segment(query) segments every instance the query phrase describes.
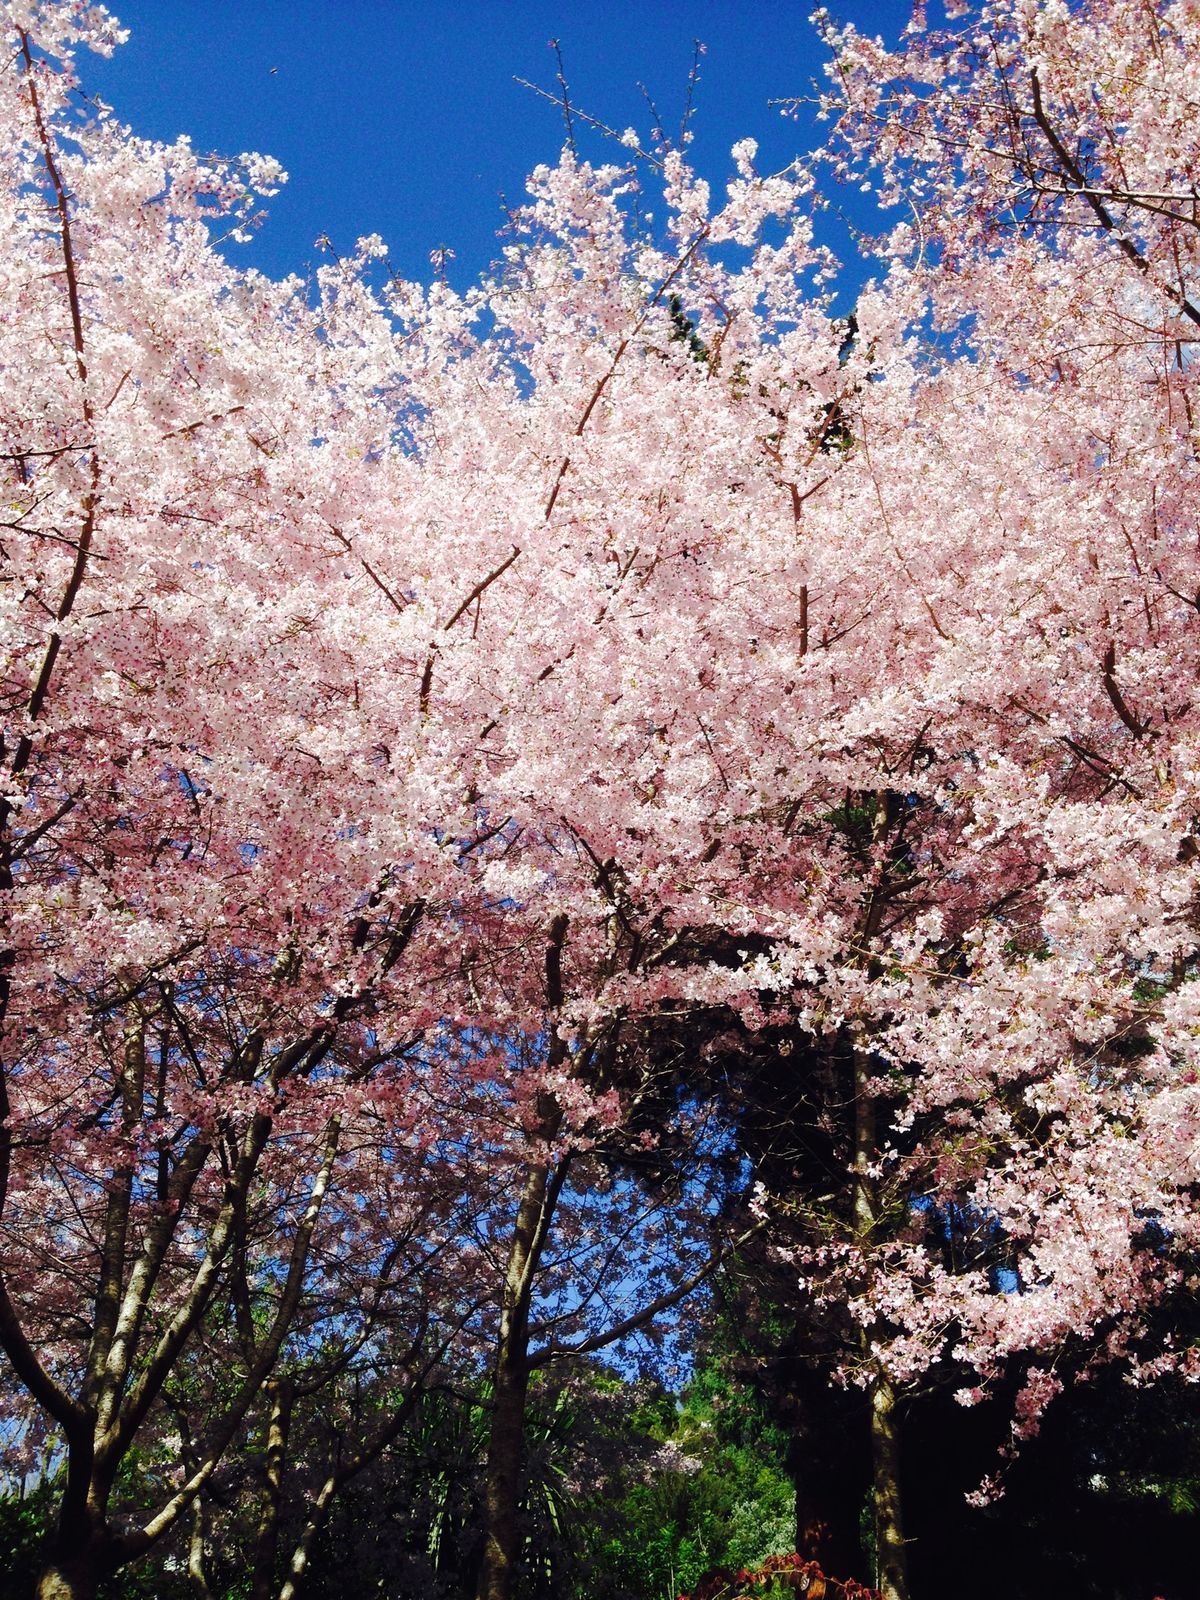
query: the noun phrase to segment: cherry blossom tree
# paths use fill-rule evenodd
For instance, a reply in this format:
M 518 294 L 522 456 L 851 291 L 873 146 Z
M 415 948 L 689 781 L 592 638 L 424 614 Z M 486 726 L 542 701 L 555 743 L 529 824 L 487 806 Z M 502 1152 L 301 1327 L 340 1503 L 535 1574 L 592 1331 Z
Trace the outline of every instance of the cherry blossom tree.
M 118 26 L 96 5 L 5 5 L 0 456 L 6 474 L 1 869 L 9 909 L 0 987 L 1 1336 L 29 1449 L 56 1430 L 68 1464 L 61 1536 L 42 1594 L 79 1596 L 189 1516 L 246 1430 L 285 1448 L 284 1385 L 359 1340 L 418 1384 L 449 1336 L 494 1371 L 486 1597 L 507 1596 L 529 1366 L 671 1308 L 712 1259 L 681 1248 L 653 1292 L 611 1312 L 556 1268 L 585 1256 L 630 1203 L 652 1108 L 689 1171 L 689 1116 L 712 1101 L 721 1058 L 785 1037 L 844 1074 L 843 1203 L 787 1248 L 807 1282 L 847 1305 L 859 1332 L 843 1366 L 871 1401 L 882 1592 L 905 1596 L 897 1402 L 933 1364 L 958 1363 L 966 1399 L 1016 1357 L 1029 1367 L 1015 1431 L 1034 1428 L 1066 1344 L 1152 1372 L 1191 1357 L 1142 1342 L 1154 1301 L 1185 1278 L 1195 1239 L 1195 527 L 1195 14 L 1184 4 L 988 7 L 929 32 L 918 19 L 900 52 L 830 25 L 829 159 L 912 209 L 887 237 L 851 328 L 831 313 L 832 260 L 813 240 L 814 171 L 761 174 L 749 139 L 720 198 L 669 148 L 538 168 L 493 276 L 467 294 L 391 281 L 374 236 L 303 284 L 238 270 L 224 257 L 282 173 L 261 155 L 226 164 L 139 140 L 102 111 L 77 116 L 74 51 L 118 43 Z M 132 1442 L 164 1421 L 180 1373 L 238 1372 L 167 1498 L 115 1528 L 111 1488 Z M 1003 1294 L 983 1263 L 950 1271 L 913 1222 L 916 1197 L 988 1218 L 1020 1285 Z M 555 1328 L 531 1346 L 539 1269 Z M 340 1484 L 332 1469 L 311 1504 L 317 1522 Z
M 4 426 L 13 513 L 7 523 L 5 889 L 11 903 L 4 994 L 4 1280 L 0 1322 L 28 1451 L 52 1428 L 65 1441 L 67 1493 L 43 1595 L 82 1595 L 194 1513 L 227 1452 L 249 1428 L 284 1437 L 283 1394 L 344 1260 L 338 1303 L 391 1297 L 394 1252 L 419 1259 L 440 1219 L 434 1155 L 516 1104 L 506 1139 L 492 1138 L 487 1183 L 515 1159 L 535 1188 L 551 1181 L 538 1147 L 569 1129 L 579 1151 L 622 1120 L 624 1088 L 591 1071 L 617 1020 L 679 1002 L 669 914 L 676 874 L 652 863 L 662 840 L 682 828 L 691 854 L 715 860 L 708 821 L 730 815 L 730 779 L 702 716 L 687 733 L 669 805 L 659 798 L 677 663 L 647 621 L 653 603 L 747 652 L 751 594 L 723 613 L 713 604 L 760 535 L 743 508 L 743 463 L 768 404 L 777 324 L 836 369 L 827 319 L 802 305 L 794 274 L 820 261 L 801 219 L 784 247 L 752 249 L 766 218 L 791 215 L 800 185 L 755 177 L 746 148 L 728 206 L 710 217 L 703 189 L 673 157 L 665 190 L 676 219 L 657 247 L 629 232 L 623 171 L 564 164 L 536 175 L 526 238 L 498 283 L 469 297 L 368 282 L 377 240 L 319 273 L 316 298 L 228 266 L 212 235 L 239 234 L 279 170 L 261 156 L 224 166 L 135 139 L 104 113 L 75 118 L 73 51 L 119 37 L 99 7 L 8 7 L 12 63 L 4 98 L 11 288 Z M 112 1486 L 134 1440 L 188 1420 L 177 1379 L 240 1370 L 203 1434 L 180 1439 L 183 1472 L 166 1499 L 113 1526 Z M 671 293 L 710 303 L 714 354 L 703 372 L 676 338 Z M 545 928 L 564 928 L 570 904 L 577 992 L 548 1002 Z M 711 407 L 717 424 L 709 463 L 678 484 L 677 443 Z M 550 1029 L 540 1064 L 513 1076 L 520 1050 L 463 1048 L 470 1036 L 535 1036 Z M 622 883 L 649 868 L 660 879 L 644 930 L 634 930 Z M 751 247 L 740 274 L 704 256 L 709 238 Z M 637 1309 L 637 1323 L 678 1301 L 692 1269 Z M 349 1330 L 331 1312 L 335 1343 L 369 1340 L 380 1320 Z M 501 331 L 482 340 L 471 329 L 488 312 Z M 709 384 L 723 344 L 729 375 Z M 755 490 L 780 499 L 771 471 Z
M 233 167 L 204 163 L 186 146 L 145 146 L 105 116 L 74 123 L 72 53 L 81 43 L 108 48 L 118 30 L 99 7 L 6 7 L 5 202 L 10 235 L 3 418 L 10 513 L 5 525 L 5 793 L 0 812 L 7 916 L 2 989 L 4 1056 L 0 1172 L 5 1250 L 0 1339 L 20 1390 L 14 1424 L 27 1454 L 54 1428 L 67 1472 L 59 1539 L 40 1592 L 79 1595 L 170 1531 L 195 1504 L 292 1346 L 325 1337 L 348 1349 L 379 1333 L 415 1240 L 418 1259 L 436 1237 L 436 1189 L 404 1186 L 436 1136 L 428 1065 L 407 1066 L 407 1054 L 447 998 L 401 977 L 443 859 L 433 816 L 406 802 L 358 809 L 387 772 L 394 717 L 361 730 L 389 646 L 363 665 L 355 598 L 335 622 L 320 595 L 327 563 L 399 606 L 346 531 L 306 508 L 312 492 L 329 512 L 341 477 L 378 485 L 350 500 L 388 538 L 398 516 L 391 473 L 372 459 L 392 414 L 366 404 L 393 340 L 381 313 L 357 314 L 356 268 L 328 273 L 315 307 L 300 288 L 230 271 L 209 241 L 213 231 L 238 230 L 279 170 L 260 156 Z M 178 1405 L 177 1379 L 201 1383 L 220 1368 L 224 1381 L 167 1497 L 118 1529 L 108 1519 L 114 1480 L 134 1441 Z M 458 968 L 458 931 L 430 917 L 435 962 Z M 335 1310 L 326 1289 L 333 1262 L 340 1265 Z M 408 728 L 423 726 L 414 694 Z M 410 825 L 418 848 L 396 847 Z
M 875 348 L 879 376 L 848 403 L 850 436 L 866 477 L 838 476 L 876 497 L 862 556 L 876 598 L 859 612 L 892 666 L 840 723 L 838 752 L 877 750 L 879 777 L 851 785 L 868 869 L 859 930 L 830 942 L 835 962 L 816 968 L 822 1000 L 861 1053 L 860 1120 L 868 1120 L 871 1084 L 890 1112 L 858 1136 L 862 1230 L 827 1292 L 851 1296 L 889 1382 L 909 1381 L 940 1357 L 964 1364 L 967 1401 L 1016 1354 L 1029 1363 L 1013 1431 L 1019 1441 L 1059 1386 L 1058 1357 L 1121 1358 L 1142 1377 L 1191 1355 L 1142 1343 L 1153 1305 L 1186 1277 L 1194 1240 L 1194 719 L 1195 363 L 1195 17 L 1186 7 L 1115 4 L 966 8 L 942 30 L 915 26 L 897 53 L 851 29 L 826 29 L 833 56 L 823 114 L 837 119 L 829 153 L 843 176 L 874 168 L 882 198 L 910 209 L 881 247 L 885 280 L 860 305 L 860 336 Z M 1018 1292 L 1000 1294 L 984 1260 L 965 1273 L 886 1220 L 870 1192 L 896 1185 L 971 1209 L 1010 1253 Z M 909 328 L 905 410 L 888 409 L 898 318 Z M 883 1591 L 903 1592 L 899 1558 Z

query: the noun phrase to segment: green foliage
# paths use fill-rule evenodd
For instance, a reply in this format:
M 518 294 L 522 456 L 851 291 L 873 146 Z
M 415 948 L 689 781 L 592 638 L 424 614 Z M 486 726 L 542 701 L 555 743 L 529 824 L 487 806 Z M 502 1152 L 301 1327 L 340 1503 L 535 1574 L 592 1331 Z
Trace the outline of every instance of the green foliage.
M 730 1378 L 719 1357 L 703 1363 L 681 1397 L 597 1366 L 539 1379 L 531 1388 L 526 1436 L 525 1553 L 518 1600 L 672 1600 L 718 1568 L 753 1568 L 795 1546 L 794 1492 L 785 1469 L 786 1432 L 768 1421 L 757 1398 Z M 401 1600 L 469 1600 L 475 1589 L 482 1470 L 487 1446 L 487 1386 L 476 1395 L 431 1394 L 395 1445 L 373 1470 L 352 1482 L 317 1542 L 306 1584 L 306 1600 L 340 1600 L 349 1592 Z M 246 1600 L 257 1509 L 259 1459 L 254 1449 L 230 1460 L 208 1507 L 210 1526 L 208 1577 L 214 1600 Z M 28 1600 L 54 1524 L 61 1484 L 48 1479 L 22 1498 L 0 1498 L 0 1594 Z M 105 1586 L 100 1600 L 187 1600 L 183 1528 Z M 135 1496 L 141 1479 L 164 1485 L 178 1442 L 165 1433 L 154 1446 L 131 1454 L 123 1466 L 117 1499 Z M 293 1421 L 295 1445 L 322 1459 L 328 1446 L 300 1412 Z M 299 1506 L 285 1507 L 281 1548 L 297 1535 Z M 302 1460 L 291 1470 L 311 1479 Z
M 32 1594 L 44 1547 L 53 1525 L 59 1489 L 53 1480 L 46 1479 L 27 1493 L 0 1496 L 0 1573 L 10 1585 L 13 1595 Z
M 602 1533 L 602 1508 L 594 1504 L 591 1519 L 599 1535 L 594 1558 L 598 1576 L 597 1599 L 672 1600 L 718 1567 L 751 1568 L 795 1546 L 795 1499 L 785 1467 L 786 1436 L 766 1420 L 756 1398 L 730 1380 L 719 1359 L 700 1366 L 690 1386 L 677 1403 L 664 1395 L 629 1420 L 659 1446 L 644 1467 L 639 1481 L 631 1481 L 609 1515 L 609 1530 Z
M 668 298 L 667 307 L 671 328 L 670 341 L 685 343 L 693 360 L 699 364 L 707 366 L 709 354 L 707 347 L 696 331 L 696 323 L 686 314 L 680 295 L 672 293 Z

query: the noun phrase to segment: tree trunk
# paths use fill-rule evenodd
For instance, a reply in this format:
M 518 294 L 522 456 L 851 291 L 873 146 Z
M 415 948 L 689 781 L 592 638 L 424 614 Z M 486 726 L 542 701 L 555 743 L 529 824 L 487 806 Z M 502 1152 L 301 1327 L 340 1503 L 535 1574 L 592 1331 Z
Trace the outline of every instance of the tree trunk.
M 495 1374 L 492 1417 L 485 1489 L 485 1547 L 477 1595 L 479 1600 L 512 1600 L 520 1555 L 520 1514 L 524 1435 L 524 1420 L 529 1374 L 522 1351 L 499 1363 Z
M 509 1253 L 493 1377 L 492 1408 L 484 1503 L 484 1547 L 476 1600 L 512 1600 L 520 1551 L 518 1524 L 520 1510 L 525 1408 L 529 1378 L 528 1359 L 530 1310 L 533 1280 L 557 1192 L 547 1164 L 537 1163 L 527 1169 Z
M 484 1502 L 484 1545 L 475 1600 L 513 1600 L 520 1549 L 519 1523 L 524 1446 L 524 1417 L 529 1378 L 530 1313 L 534 1279 L 570 1160 L 564 1155 L 555 1169 L 545 1160 L 527 1165 L 509 1250 L 501 1308 L 493 1382 L 493 1402 Z M 563 1002 L 561 955 L 568 924 L 567 916 L 560 914 L 551 922 L 545 960 L 547 1010 L 554 1017 Z M 562 1113 L 553 1097 L 542 1096 L 538 1106 L 538 1137 L 549 1142 L 561 1127 Z M 553 1024 L 549 1030 L 548 1065 L 561 1065 L 567 1051 Z
M 886 1372 L 878 1369 L 870 1387 L 870 1422 L 877 1575 L 876 1584 L 885 1600 L 908 1600 L 907 1557 L 903 1528 L 900 1476 L 900 1454 L 895 1390 Z
M 272 1600 L 277 1549 L 280 1499 L 292 1401 L 292 1385 L 286 1378 L 268 1385 L 270 1406 L 266 1432 L 263 1484 L 250 1600 Z
M 199 1493 L 194 1500 L 191 1509 L 192 1527 L 189 1541 L 187 1569 L 189 1584 L 196 1600 L 212 1600 L 212 1594 L 207 1580 L 206 1561 L 207 1532 L 204 1499 Z
M 872 1495 L 876 1551 L 876 1584 L 885 1600 L 908 1600 L 907 1559 L 903 1530 L 899 1458 L 899 1438 L 894 1384 L 872 1350 L 872 1329 L 863 1328 L 862 1339 L 869 1380 Z M 854 1227 L 856 1242 L 865 1253 L 872 1243 L 878 1222 L 878 1193 L 873 1168 L 877 1152 L 877 1105 L 869 1086 L 873 1073 L 868 1041 L 858 1032 L 854 1041 L 855 1141 L 854 1154 Z
M 44 1569 L 39 1577 L 35 1593 L 36 1600 L 95 1600 L 100 1580 L 102 1575 L 97 1564 L 84 1556 L 53 1563 Z
M 107 1495 L 103 1487 L 97 1483 L 90 1437 L 82 1436 L 71 1441 L 68 1453 L 67 1483 L 58 1514 L 56 1534 L 50 1550 L 50 1559 L 40 1574 L 35 1591 L 36 1600 L 94 1600 L 101 1581 L 114 1570 L 112 1542 L 106 1524 Z

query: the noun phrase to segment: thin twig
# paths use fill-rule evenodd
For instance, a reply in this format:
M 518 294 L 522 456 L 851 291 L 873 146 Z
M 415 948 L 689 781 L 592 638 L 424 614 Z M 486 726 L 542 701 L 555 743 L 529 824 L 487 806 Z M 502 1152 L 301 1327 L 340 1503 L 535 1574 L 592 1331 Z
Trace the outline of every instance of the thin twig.
M 567 138 L 567 146 L 574 158 L 578 156 L 567 83 L 559 38 L 552 38 L 549 43 L 555 55 L 557 67 L 557 78 L 561 91 L 561 103 Z

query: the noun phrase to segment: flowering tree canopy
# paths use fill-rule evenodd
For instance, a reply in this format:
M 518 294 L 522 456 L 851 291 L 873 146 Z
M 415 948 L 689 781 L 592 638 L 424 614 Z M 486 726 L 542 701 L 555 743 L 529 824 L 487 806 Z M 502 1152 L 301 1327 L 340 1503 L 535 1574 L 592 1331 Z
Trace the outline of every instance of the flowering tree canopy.
M 843 1189 L 779 1237 L 809 1295 L 846 1302 L 859 1333 L 843 1364 L 872 1394 L 880 1482 L 891 1473 L 896 1388 L 956 1362 L 968 1400 L 1015 1355 L 1030 1363 L 1015 1430 L 1032 1430 L 1067 1345 L 1154 1371 L 1193 1356 L 1146 1342 L 1147 1314 L 1185 1275 L 1196 1243 L 1197 657 L 1195 354 L 1197 306 L 1196 8 L 1115 0 L 982 7 L 930 32 L 918 20 L 899 53 L 829 24 L 828 161 L 907 206 L 849 323 L 832 314 L 833 263 L 810 222 L 820 161 L 764 176 L 746 139 L 719 200 L 674 149 L 611 166 L 564 155 L 533 175 L 493 276 L 465 295 L 386 279 L 374 236 L 303 284 L 235 269 L 220 250 L 285 175 L 262 155 L 223 164 L 137 138 L 104 111 L 78 109 L 74 53 L 121 39 L 100 6 L 10 0 L 0 101 L 3 739 L 0 1180 L 7 1404 L 27 1453 L 57 1429 L 70 1465 L 60 1547 L 42 1593 L 81 1596 L 188 1516 L 284 1373 L 319 1387 L 363 1351 L 413 1396 L 451 1347 L 494 1352 L 495 1426 L 483 1595 L 510 1594 L 520 1424 L 530 1364 L 597 1346 L 673 1307 L 719 1258 L 702 1242 L 718 1208 L 715 1063 L 770 1041 L 841 1073 Z M 134 1440 L 185 1406 L 207 1414 L 169 1494 L 112 1519 L 113 1482 Z M 923 1233 L 914 1204 L 969 1211 L 989 1247 L 950 1267 Z M 599 1245 L 618 1214 L 663 1279 L 650 1294 Z M 883 1517 L 884 1592 L 904 1592 L 899 1506 Z M 553 1311 L 539 1347 L 534 1284 L 540 1271 Z M 652 228 L 632 203 L 651 186 L 664 212 Z M 675 1218 L 637 1233 L 643 1202 Z M 381 1449 L 403 1406 L 358 1447 Z

